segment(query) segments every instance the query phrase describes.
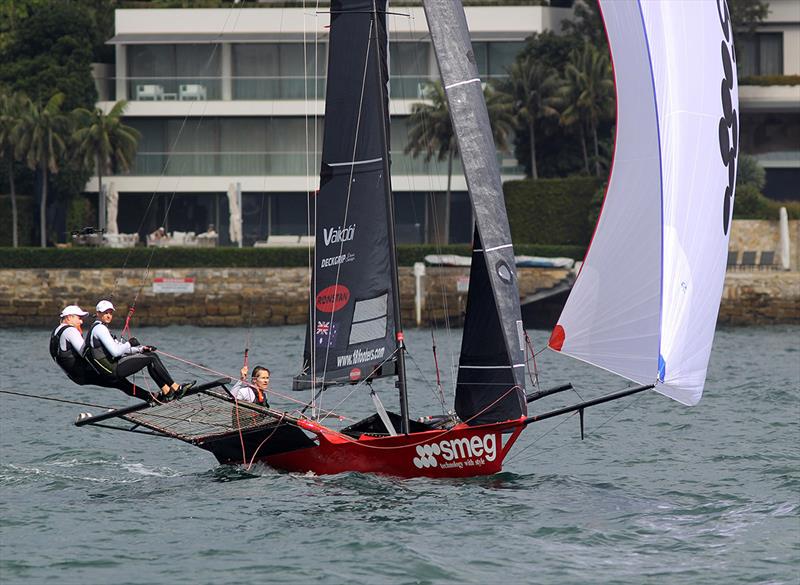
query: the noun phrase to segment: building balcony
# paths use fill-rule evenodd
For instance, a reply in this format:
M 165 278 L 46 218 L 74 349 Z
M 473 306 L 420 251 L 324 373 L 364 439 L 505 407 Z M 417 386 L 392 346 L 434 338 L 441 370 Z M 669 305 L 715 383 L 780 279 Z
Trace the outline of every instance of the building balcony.
M 296 151 L 282 152 L 195 152 L 191 153 L 179 152 L 138 152 L 130 176 L 217 176 L 232 177 L 241 176 L 291 177 L 311 175 L 317 177 L 320 167 L 320 152 L 315 153 L 309 158 L 305 152 Z M 422 159 L 400 153 L 392 155 L 392 172 L 399 175 L 414 176 L 447 175 L 447 161 L 436 161 L 426 162 Z M 517 163 L 513 156 L 498 154 L 498 161 L 501 167 L 501 174 L 509 177 L 523 175 L 523 170 Z M 453 175 L 461 175 L 463 171 L 460 160 L 456 158 L 453 162 Z
M 741 112 L 749 112 L 767 111 L 774 112 L 793 112 L 800 111 L 800 79 L 797 75 L 790 77 L 798 80 L 795 85 L 747 85 L 748 78 L 743 79 L 744 83 L 739 85 L 739 99 Z

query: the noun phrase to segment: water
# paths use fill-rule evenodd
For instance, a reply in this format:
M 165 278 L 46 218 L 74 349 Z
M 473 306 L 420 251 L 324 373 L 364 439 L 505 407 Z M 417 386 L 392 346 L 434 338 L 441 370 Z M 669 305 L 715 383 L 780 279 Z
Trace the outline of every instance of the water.
M 1 583 L 118 584 L 379 583 L 668 583 L 672 584 L 799 583 L 800 575 L 800 327 L 718 330 L 704 400 L 692 409 L 650 393 L 587 410 L 587 440 L 580 442 L 577 418 L 559 418 L 532 425 L 519 439 L 501 475 L 467 480 L 400 479 L 354 474 L 320 477 L 219 466 L 207 452 L 173 440 L 71 425 L 81 406 L 0 394 L 0 579 Z M 247 330 L 176 327 L 136 331 L 142 341 L 225 372 L 237 373 L 247 338 L 252 336 L 251 363 L 271 366 L 273 389 L 283 391 L 297 368 L 303 333 L 302 327 Z M 117 391 L 74 386 L 62 376 L 47 354 L 45 331 L 0 330 L 2 389 L 70 400 L 120 406 L 132 401 Z M 623 387 L 616 378 L 546 351 L 537 358 L 544 388 L 571 380 L 585 399 Z M 412 415 L 437 412 L 429 330 L 407 332 L 415 357 L 410 366 Z M 440 331 L 437 340 L 444 369 L 459 340 Z M 540 412 L 579 399 L 564 394 L 537 403 Z M 352 395 L 353 410 L 367 411 L 365 392 Z M 179 380 L 189 377 L 174 360 L 166 362 Z M 351 389 L 330 394 L 325 403 L 331 407 Z M 535 345 L 544 345 L 547 332 L 533 331 Z M 384 402 L 394 408 L 390 392 L 384 387 Z M 273 404 L 288 408 L 287 400 L 273 397 Z

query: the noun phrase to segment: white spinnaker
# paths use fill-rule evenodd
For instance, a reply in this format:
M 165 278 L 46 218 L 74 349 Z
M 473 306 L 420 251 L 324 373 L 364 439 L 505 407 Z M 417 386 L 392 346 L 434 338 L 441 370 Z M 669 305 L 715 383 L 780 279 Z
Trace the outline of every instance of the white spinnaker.
M 656 105 L 646 38 L 637 2 L 600 2 L 612 52 L 617 98 L 617 118 L 615 155 L 603 208 L 587 256 L 551 339 L 550 346 L 559 350 L 559 336 L 563 333 L 561 352 L 643 384 L 656 381 L 659 343 L 661 281 L 661 176 Z
M 668 2 L 649 0 L 640 3 L 654 66 L 653 70 L 659 114 L 663 176 L 664 255 L 661 329 L 662 385 L 656 386 L 658 391 L 685 404 L 696 405 L 702 394 L 725 277 L 730 215 L 733 203 L 738 135 L 738 91 L 731 33 L 725 1 L 672 0 Z M 729 208 L 724 206 L 728 186 L 730 194 Z M 721 148 L 721 125 L 726 147 Z
M 725 0 L 657 0 L 629 1 L 600 0 L 613 57 L 618 105 L 617 145 L 607 198 L 585 263 L 551 340 L 551 347 L 621 375 L 642 384 L 660 381 L 655 390 L 685 404 L 696 404 L 701 398 L 724 278 L 738 139 L 738 99 L 734 62 L 726 74 L 725 53 L 733 54 Z M 723 204 L 730 193 L 728 208 Z

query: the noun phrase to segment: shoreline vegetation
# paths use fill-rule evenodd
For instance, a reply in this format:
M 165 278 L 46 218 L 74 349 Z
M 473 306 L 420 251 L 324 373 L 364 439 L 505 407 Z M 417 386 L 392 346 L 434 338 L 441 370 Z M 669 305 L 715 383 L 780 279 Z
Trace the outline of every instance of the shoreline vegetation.
M 0 269 L 89 269 L 178 268 L 307 268 L 309 260 L 309 247 L 225 248 L 159 248 L 155 250 L 146 247 L 126 248 L 25 248 L 0 248 Z M 423 262 L 425 255 L 436 254 L 471 256 L 470 244 L 432 245 L 398 245 L 398 263 L 403 266 L 411 266 L 416 262 Z M 515 246 L 516 255 L 555 257 L 564 257 L 581 260 L 586 252 L 586 245 L 562 245 L 520 244 Z

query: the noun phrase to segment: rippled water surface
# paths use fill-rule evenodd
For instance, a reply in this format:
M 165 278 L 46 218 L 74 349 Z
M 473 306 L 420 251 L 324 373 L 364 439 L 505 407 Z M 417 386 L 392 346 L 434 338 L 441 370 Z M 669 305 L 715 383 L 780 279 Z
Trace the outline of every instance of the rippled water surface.
M 0 394 L 0 582 L 77 584 L 422 583 L 678 583 L 799 583 L 800 574 L 800 328 L 723 329 L 717 332 L 704 399 L 691 409 L 651 393 L 592 408 L 586 412 L 586 440 L 580 441 L 577 417 L 562 417 L 531 425 L 516 444 L 501 475 L 467 480 L 398 479 L 357 474 L 319 477 L 219 466 L 210 454 L 178 441 L 71 424 L 84 406 Z M 171 328 L 137 330 L 141 340 L 219 372 L 234 373 L 241 367 L 243 349 L 251 338 L 251 366 L 261 362 L 273 368 L 272 389 L 288 395 L 289 380 L 299 365 L 303 328 L 244 329 Z M 117 391 L 74 386 L 62 376 L 47 354 L 47 331 L 0 330 L 2 390 L 117 407 L 134 402 Z M 584 399 L 625 387 L 617 378 L 546 351 L 537 357 L 543 388 L 571 380 Z M 406 334 L 413 352 L 410 365 L 412 416 L 438 412 L 430 331 L 414 329 Z M 448 404 L 453 404 L 449 366 L 461 332 L 436 333 Z M 535 403 L 539 412 L 579 400 L 576 394 L 563 394 Z M 366 391 L 352 393 L 342 411 L 368 412 Z M 179 380 L 199 377 L 181 362 L 165 360 Z M 330 391 L 325 406 L 336 406 L 353 388 Z M 388 382 L 379 387 L 386 406 L 396 409 Z M 535 344 L 544 345 L 547 332 L 532 331 Z M 273 405 L 290 409 L 289 399 L 273 396 Z

